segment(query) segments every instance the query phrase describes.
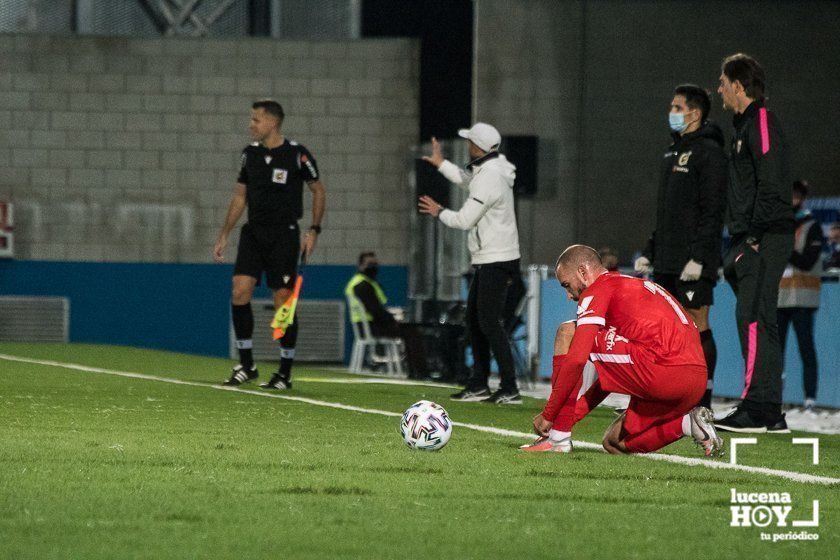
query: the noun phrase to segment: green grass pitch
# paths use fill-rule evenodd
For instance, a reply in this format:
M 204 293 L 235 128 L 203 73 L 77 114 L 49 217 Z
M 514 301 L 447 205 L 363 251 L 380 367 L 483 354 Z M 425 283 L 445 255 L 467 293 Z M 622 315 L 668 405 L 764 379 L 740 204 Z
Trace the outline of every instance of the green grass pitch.
M 614 457 L 588 448 L 567 455 L 525 455 L 515 449 L 524 440 L 455 426 L 450 444 L 439 452 L 414 452 L 401 443 L 398 418 L 210 388 L 228 375 L 230 361 L 162 352 L 105 346 L 0 344 L 0 353 L 190 381 L 208 386 L 181 385 L 0 359 L 0 558 L 483 558 L 789 558 L 836 559 L 840 544 L 840 487 L 797 482 L 755 473 L 682 465 L 636 457 Z M 449 402 L 446 387 L 340 383 L 334 381 L 359 377 L 301 365 L 295 369 L 293 396 L 399 413 L 421 397 L 441 403 L 455 421 L 527 432 L 542 403 L 528 398 L 521 407 Z M 794 507 L 791 517 L 809 519 L 811 500 L 820 500 L 820 526 L 807 531 L 820 534 L 818 541 L 763 542 L 761 532 L 780 533 L 802 529 L 730 527 L 730 488 L 743 492 L 790 492 Z M 739 463 L 840 478 L 840 436 L 820 436 L 820 465 L 811 465 L 810 446 L 791 446 L 791 436 L 758 436 L 759 444 L 739 448 Z M 576 428 L 575 439 L 597 443 L 614 414 L 600 408 Z M 663 452 L 698 457 L 697 448 L 684 439 Z M 262 378 L 272 371 L 272 364 L 261 364 Z

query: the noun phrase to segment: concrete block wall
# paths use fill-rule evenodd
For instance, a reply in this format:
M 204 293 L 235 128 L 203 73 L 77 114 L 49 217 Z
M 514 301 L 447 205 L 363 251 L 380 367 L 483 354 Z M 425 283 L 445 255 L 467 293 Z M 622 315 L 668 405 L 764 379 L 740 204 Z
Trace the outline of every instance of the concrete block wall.
M 817 196 L 840 196 L 840 159 L 836 155 L 835 127 L 819 99 L 829 99 L 840 87 L 840 42 L 834 40 L 840 27 L 840 3 L 784 0 L 778 2 L 709 0 L 623 2 L 618 0 L 559 2 L 551 0 L 502 1 L 476 0 L 477 82 L 475 98 L 478 119 L 496 123 L 503 134 L 537 134 L 540 138 L 539 170 L 540 192 L 534 200 L 522 200 L 518 211 L 524 261 L 552 264 L 564 246 L 577 242 L 616 247 L 625 263 L 643 246 L 654 225 L 656 192 L 661 157 L 670 142 L 667 115 L 673 89 L 678 83 L 693 82 L 713 91 L 712 116 L 729 135 L 732 114 L 724 112 L 716 92 L 722 57 L 740 51 L 753 55 L 766 67 L 770 105 L 779 114 L 791 145 L 791 178 L 808 177 Z
M 411 202 L 407 186 L 407 153 L 417 139 L 419 46 L 414 40 L 396 39 L 332 42 L 296 42 L 255 39 L 229 40 L 0 35 L 0 198 L 15 202 L 16 256 L 23 259 L 164 262 L 207 262 L 237 175 L 240 150 L 250 141 L 247 130 L 251 101 L 261 97 L 275 97 L 285 108 L 284 134 L 307 146 L 317 159 L 327 191 L 327 214 L 314 263 L 354 263 L 360 248 L 374 248 L 385 263 L 406 264 L 407 216 Z M 305 190 L 304 227 L 310 223 L 310 194 Z M 227 257 L 233 260 L 237 235 L 233 235 Z

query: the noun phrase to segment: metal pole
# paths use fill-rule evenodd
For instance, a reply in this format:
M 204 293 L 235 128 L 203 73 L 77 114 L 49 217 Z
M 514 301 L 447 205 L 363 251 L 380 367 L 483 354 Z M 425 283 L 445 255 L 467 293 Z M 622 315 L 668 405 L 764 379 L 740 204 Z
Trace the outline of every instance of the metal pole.
M 540 364 L 540 339 L 541 323 L 540 319 L 541 305 L 541 286 L 548 274 L 548 265 L 529 265 L 528 270 L 528 294 L 527 327 L 528 342 L 527 346 L 528 364 L 532 379 L 536 379 Z

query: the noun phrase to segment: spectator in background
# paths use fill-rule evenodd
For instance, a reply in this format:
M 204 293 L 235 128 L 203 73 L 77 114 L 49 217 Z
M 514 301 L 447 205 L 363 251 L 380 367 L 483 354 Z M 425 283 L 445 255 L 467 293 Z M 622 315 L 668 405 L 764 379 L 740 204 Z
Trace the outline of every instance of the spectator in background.
M 618 271 L 619 265 L 619 260 L 618 256 L 612 248 L 608 247 L 602 247 L 599 251 L 603 265 L 609 272 L 614 272 Z
M 652 267 L 655 282 L 672 294 L 688 311 L 699 331 L 708 374 L 706 390 L 699 404 L 710 409 L 717 354 L 716 346 L 709 324 L 709 310 L 714 301 L 713 295 L 721 259 L 722 229 L 727 181 L 727 160 L 723 149 L 724 137 L 720 128 L 708 119 L 711 106 L 709 94 L 699 86 L 684 83 L 675 88 L 670 106 L 669 121 L 672 134 L 672 143 L 665 153 L 657 199 L 656 225 L 642 256 L 637 259 L 634 266 L 637 272 L 649 272 Z
M 778 325 L 781 349 L 784 357 L 788 327 L 791 322 L 796 333 L 803 366 L 803 376 L 805 396 L 804 405 L 806 409 L 811 410 L 815 403 L 817 387 L 817 361 L 813 335 L 814 315 L 819 306 L 822 265 L 820 258 L 823 242 L 821 226 L 803 205 L 807 197 L 809 186 L 806 180 L 798 180 L 793 185 L 793 206 L 795 213 L 796 229 L 794 239 L 794 248 L 780 283 L 778 302 Z
M 825 262 L 825 269 L 840 269 L 840 224 L 833 224 L 829 231 L 829 256 Z
M 782 357 L 777 324 L 777 308 L 779 283 L 792 251 L 794 227 L 791 184 L 788 178 L 788 146 L 778 116 L 765 105 L 765 72 L 755 59 L 739 52 L 724 59 L 721 70 L 719 91 L 725 108 L 733 111 L 733 135 L 730 145 L 727 226 L 732 238 L 732 244 L 724 259 L 725 276 L 736 296 L 736 319 L 745 367 L 745 387 L 740 404 L 734 412 L 715 424 L 722 430 L 746 433 L 790 433 L 781 409 L 782 395 Z
M 401 338 L 405 344 L 409 375 L 414 378 L 425 378 L 427 373 L 421 337 L 413 325 L 399 323 L 395 318 L 386 308 L 387 299 L 382 288 L 376 279 L 378 274 L 379 264 L 375 253 L 370 250 L 359 255 L 357 272 L 350 280 L 345 289 L 345 296 L 354 298 L 360 302 L 367 314 L 364 318 L 351 308 L 351 322 L 358 323 L 365 319 L 369 324 L 371 333 L 374 337 Z

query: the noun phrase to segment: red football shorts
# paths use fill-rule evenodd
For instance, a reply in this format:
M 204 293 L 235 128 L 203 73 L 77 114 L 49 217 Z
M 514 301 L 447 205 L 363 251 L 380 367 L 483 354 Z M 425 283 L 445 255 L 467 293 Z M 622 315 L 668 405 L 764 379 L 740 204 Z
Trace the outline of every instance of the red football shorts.
M 651 353 L 620 336 L 612 326 L 601 330 L 596 337 L 590 359 L 594 364 L 598 373 L 598 380 L 591 390 L 623 393 L 631 396 L 623 426 L 622 436 L 629 451 L 636 452 L 650 452 L 665 446 L 682 436 L 681 422 L 683 416 L 695 406 L 705 392 L 707 375 L 705 365 L 696 365 L 696 359 L 687 358 L 685 366 L 657 364 L 655 358 Z M 671 358 L 670 363 L 680 362 Z

